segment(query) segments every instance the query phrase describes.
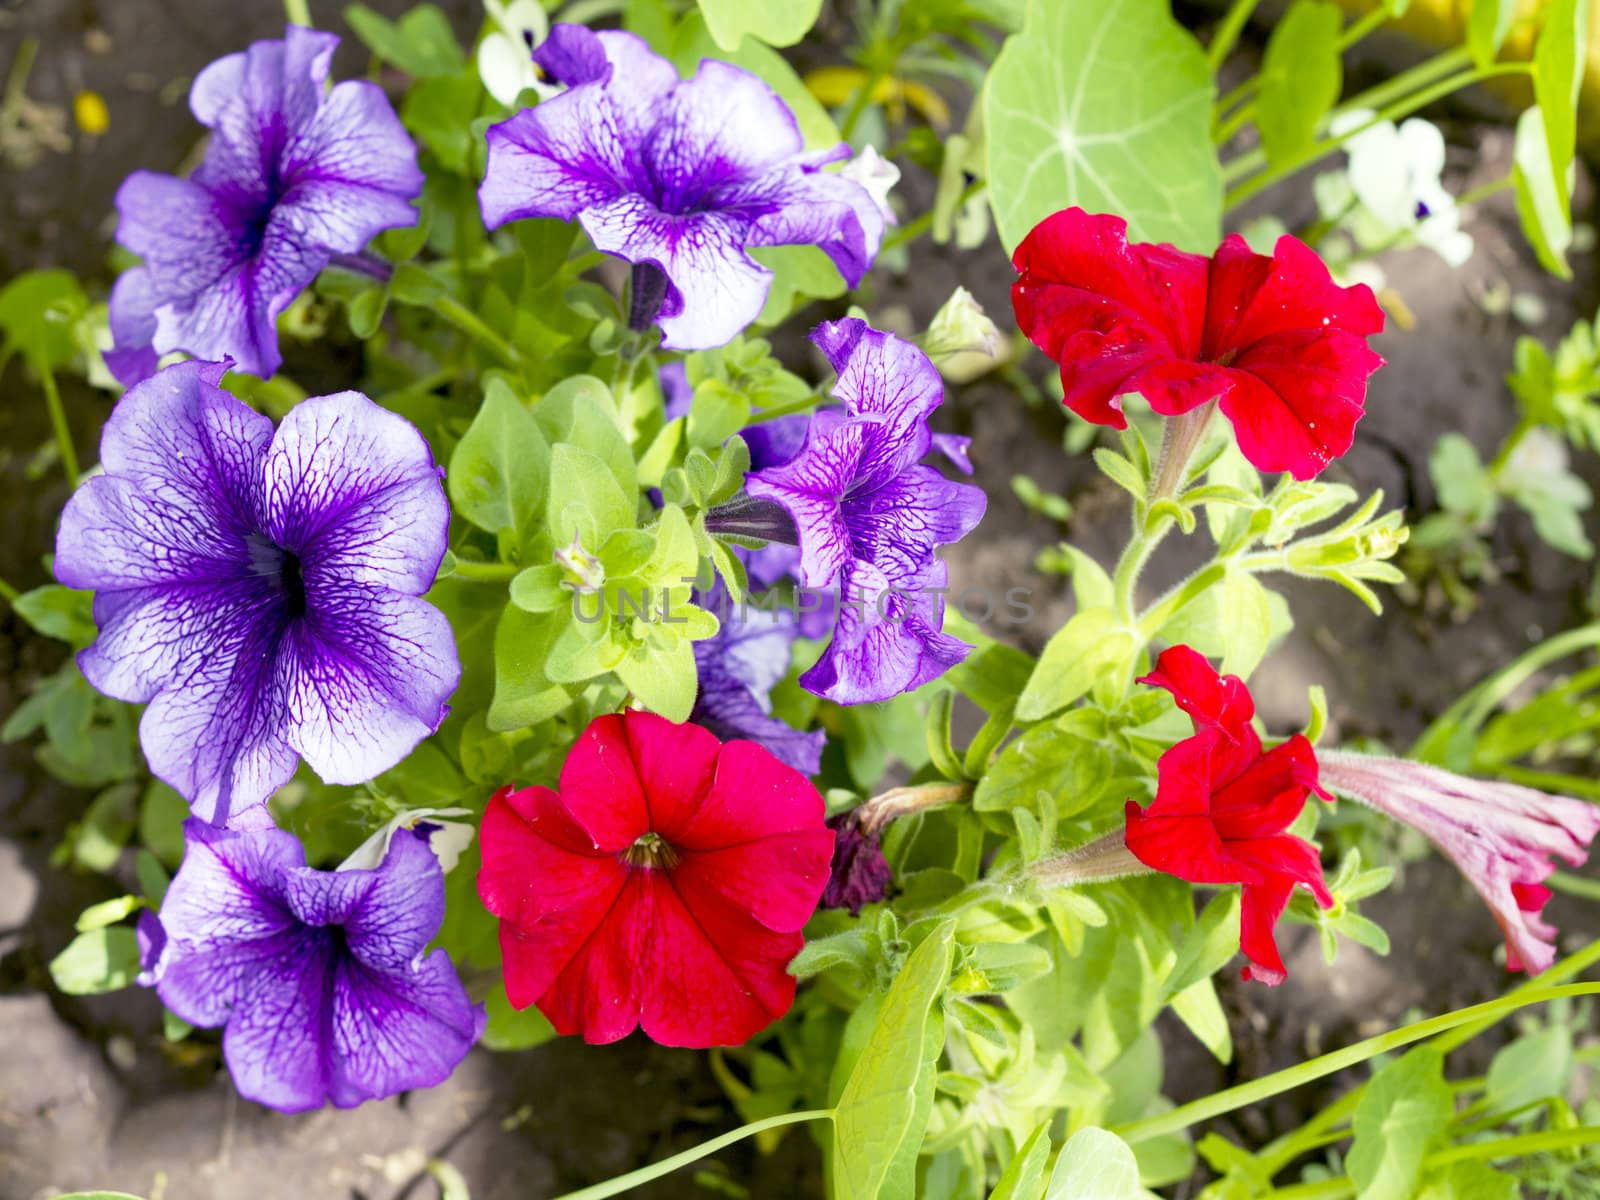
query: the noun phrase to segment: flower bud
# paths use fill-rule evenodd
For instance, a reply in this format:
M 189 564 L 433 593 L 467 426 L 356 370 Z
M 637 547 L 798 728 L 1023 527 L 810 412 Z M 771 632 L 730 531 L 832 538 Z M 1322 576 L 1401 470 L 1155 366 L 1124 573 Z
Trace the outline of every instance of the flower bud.
M 953 383 L 969 382 L 999 365 L 1005 352 L 1005 344 L 1000 331 L 965 287 L 958 287 L 934 317 L 922 340 L 924 349 L 944 378 Z

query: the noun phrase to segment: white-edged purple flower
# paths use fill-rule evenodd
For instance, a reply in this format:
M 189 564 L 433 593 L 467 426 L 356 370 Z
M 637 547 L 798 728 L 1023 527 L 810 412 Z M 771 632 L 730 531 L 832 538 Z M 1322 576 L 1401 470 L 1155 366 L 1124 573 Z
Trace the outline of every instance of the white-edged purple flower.
M 921 461 L 934 446 L 927 419 L 943 400 L 943 381 L 925 354 L 905 340 L 872 329 L 861 319 L 848 318 L 819 326 L 811 335 L 839 374 L 832 393 L 842 405 L 813 414 L 802 449 L 786 462 L 750 473 L 745 486 L 752 506 L 775 505 L 791 519 L 800 549 L 799 580 L 808 589 L 834 589 L 839 597 L 832 639 L 820 660 L 801 677 L 802 686 L 821 696 L 845 704 L 884 700 L 928 682 L 965 658 L 972 648 L 942 631 L 947 570 L 935 550 L 958 540 L 978 524 L 987 504 L 982 489 L 949 480 Z M 742 529 L 713 519 L 706 526 L 714 531 L 762 534 L 758 522 Z
M 1460 776 L 1428 764 L 1340 751 L 1319 751 L 1320 782 L 1327 788 L 1360 801 L 1421 833 L 1455 865 L 1487 904 L 1505 936 L 1508 968 L 1538 974 L 1554 962 L 1556 929 L 1539 916 L 1552 894 L 1543 882 L 1555 871 L 1555 857 L 1577 867 L 1585 862 L 1590 844 L 1600 830 L 1600 808 L 1583 800 L 1549 794 L 1516 784 Z
M 180 350 L 204 359 L 234 358 L 239 369 L 266 377 L 281 365 L 275 319 L 336 255 L 357 253 L 382 230 L 414 225 L 419 216 L 411 203 L 424 183 L 414 148 L 380 87 L 368 81 L 348 81 L 324 88 L 337 36 L 290 25 L 283 40 L 261 41 L 209 64 L 195 79 L 189 98 L 194 116 L 212 132 L 204 160 L 187 180 L 143 170 L 130 175 L 117 192 L 118 241 L 145 261 L 119 279 L 110 299 L 110 320 L 116 347 L 105 356 L 108 367 L 127 386 L 151 374 L 161 354 Z
M 140 981 L 154 985 L 167 1009 L 196 1027 L 223 1028 L 223 1054 L 238 1092 L 248 1099 L 284 1112 L 303 1112 L 330 1103 L 343 1108 L 444 1082 L 484 1029 L 485 1011 L 471 1002 L 444 949 L 425 950 L 442 925 L 445 906 L 443 873 L 424 832 L 399 830 L 377 868 L 328 872 L 308 868 L 300 840 L 265 820 L 249 822 L 251 828 L 221 829 L 191 818 L 185 825 L 186 855 L 162 902 L 157 927 L 146 921 L 141 932 L 153 955 Z
M 820 168 L 849 156 L 848 146 L 807 154 L 794 115 L 757 75 L 709 58 L 688 81 L 635 35 L 558 24 L 533 57 L 548 75 L 569 90 L 488 129 L 488 166 L 479 194 L 484 223 L 492 229 L 514 219 L 543 216 L 578 221 L 598 249 L 634 264 L 630 325 L 637 330 L 658 322 L 668 348 L 695 349 L 723 346 L 760 315 L 773 275 L 746 253 L 750 247 L 812 243 L 827 253 L 853 288 L 880 250 L 884 220 L 872 197 L 858 183 Z
M 823 731 L 800 732 L 772 714 L 770 692 L 789 670 L 793 645 L 800 632 L 795 612 L 779 605 L 765 610 L 750 600 L 736 605 L 720 581 L 706 594 L 697 594 L 694 603 L 716 614 L 721 626 L 714 637 L 693 643 L 700 687 L 691 719 L 724 740 L 743 739 L 759 743 L 780 761 L 811 777 L 819 772 L 826 735 Z
M 454 639 L 446 617 L 424 600 L 446 548 L 449 508 L 428 444 L 413 425 L 354 391 L 306 399 L 277 426 L 217 386 L 228 364 L 191 361 L 168 367 L 123 395 L 102 432 L 101 473 L 79 487 L 62 514 L 53 569 L 62 584 L 92 590 L 99 637 L 77 660 L 89 683 L 113 698 L 147 704 L 139 734 L 152 771 L 186 797 L 197 815 L 220 825 L 290 780 L 301 757 L 330 784 L 363 783 L 397 763 L 441 722 L 460 674 Z

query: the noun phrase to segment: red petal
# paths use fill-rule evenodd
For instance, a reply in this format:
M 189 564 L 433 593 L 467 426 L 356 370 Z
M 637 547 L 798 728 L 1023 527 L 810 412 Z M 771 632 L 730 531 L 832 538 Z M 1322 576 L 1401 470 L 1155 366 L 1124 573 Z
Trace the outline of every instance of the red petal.
M 650 829 L 649 812 L 633 761 L 624 716 L 612 714 L 596 718 L 582 734 L 566 758 L 560 777 L 560 794 L 568 810 L 601 848 L 614 852 L 624 850 Z
M 1317 764 L 1311 744 L 1301 735 L 1297 734 L 1249 764 L 1244 771 L 1215 790 L 1211 802 L 1211 813 L 1220 837 L 1226 842 L 1277 835 L 1299 818 L 1317 777 Z
M 778 834 L 823 828 L 825 806 L 820 794 L 804 775 L 776 759 L 769 751 L 753 742 L 735 740 L 724 745 L 718 760 L 715 778 L 706 796 L 671 840 L 676 847 L 685 850 L 714 850 Z
M 1236 861 L 1253 866 L 1266 876 L 1281 879 L 1292 888 L 1295 883 L 1305 884 L 1324 908 L 1332 908 L 1333 900 L 1324 883 L 1319 849 L 1311 843 L 1291 835 L 1279 835 L 1274 837 L 1226 842 L 1226 850 Z
M 1013 303 L 1021 330 L 1061 366 L 1066 404 L 1085 419 L 1118 427 L 1126 425 L 1114 398 L 1134 389 L 1129 381 L 1136 373 L 1172 359 L 1197 360 L 1203 328 L 1208 260 L 1165 245 L 1127 244 L 1125 220 L 1071 208 L 1043 220 L 1018 247 L 1013 260 L 1020 277 L 1013 289 Z M 1164 404 L 1183 404 L 1182 371 L 1171 374 L 1162 390 Z M 1193 393 L 1191 408 L 1217 393 L 1203 387 Z
M 1307 480 L 1349 448 L 1364 405 L 1367 379 L 1384 361 L 1366 345 L 1366 338 L 1382 329 L 1383 314 L 1366 285 L 1338 287 L 1316 253 L 1292 237 L 1280 238 L 1271 259 L 1251 252 L 1242 238 L 1235 234 L 1226 239 L 1212 260 L 1203 357 L 1232 368 L 1232 387 L 1220 393 L 1222 411 L 1233 421 L 1244 457 L 1263 471 L 1286 471 Z
M 1145 865 L 1191 882 L 1204 883 L 1260 882 L 1266 877 L 1256 868 L 1234 859 L 1218 834 L 1210 810 L 1213 787 L 1221 773 L 1236 774 L 1240 748 L 1215 729 L 1182 741 L 1168 750 L 1158 762 L 1158 793 L 1148 808 L 1142 810 L 1131 801 L 1126 807 L 1126 846 Z M 1260 753 L 1258 744 L 1248 755 Z
M 556 794 L 540 787 L 513 794 L 506 788 L 492 798 L 481 825 L 478 891 L 487 911 L 501 918 L 500 930 L 508 996 L 514 1008 L 523 1008 L 537 999 L 608 915 L 626 878 L 626 869 L 613 855 L 595 851 L 586 833 L 572 821 Z
M 697 1048 L 741 1044 L 788 1011 L 793 1002 L 796 983 L 785 967 L 804 944 L 800 933 L 774 933 L 728 904 L 716 892 L 702 887 L 692 874 L 681 878 L 676 870 L 656 883 L 655 924 L 642 972 L 645 981 L 640 1020 L 647 1035 L 662 1044 Z
M 586 1042 L 597 1045 L 621 1040 L 639 1024 L 641 1011 L 655 982 L 641 967 L 656 940 L 655 925 L 659 872 L 638 869 L 625 872 L 625 883 L 557 970 L 548 970 L 549 984 L 536 999 L 537 1006 L 561 1035 L 581 1034 Z M 502 925 L 502 947 L 507 953 L 507 991 L 515 1006 L 510 950 L 517 949 L 519 963 L 545 949 L 540 928 L 512 931 Z M 540 968 L 534 964 L 527 969 L 536 973 Z M 527 941 L 515 941 L 518 933 Z
M 713 733 L 698 724 L 677 724 L 655 714 L 632 710 L 623 715 L 634 767 L 641 782 L 649 815 L 649 828 L 674 845 L 711 788 L 723 744 Z
M 820 825 L 815 828 L 763 838 L 715 850 L 683 852 L 682 860 L 673 870 L 673 879 L 678 885 L 715 891 L 733 906 L 747 913 L 769 929 L 782 932 L 799 931 L 813 914 L 830 875 L 835 832 Z
M 1234 386 L 1221 397 L 1220 409 L 1233 422 L 1242 454 L 1260 471 L 1290 471 L 1297 479 L 1309 479 L 1352 445 L 1355 426 L 1363 414 L 1368 378 L 1384 361 L 1360 337 L 1337 330 L 1281 333 L 1252 345 L 1235 359 L 1230 370 Z
M 1162 652 L 1153 671 L 1137 680 L 1138 683 L 1164 688 L 1171 693 L 1178 706 L 1194 720 L 1197 732 L 1208 725 L 1221 727 L 1232 736 L 1240 725 L 1248 725 L 1254 715 L 1253 700 L 1244 682 L 1236 676 L 1221 676 L 1204 656 L 1187 645 L 1175 645 Z
M 1122 392 L 1137 392 L 1145 397 L 1154 412 L 1170 416 L 1185 413 L 1225 394 L 1233 387 L 1233 377 L 1230 371 L 1214 364 L 1176 359 L 1164 359 L 1152 362 L 1125 380 L 1122 386 Z
M 1273 880 L 1265 884 L 1245 886 L 1241 899 L 1241 951 L 1249 961 L 1242 973 L 1244 979 L 1261 982 L 1269 986 L 1277 986 L 1286 979 L 1286 969 L 1275 942 L 1274 927 L 1288 903 L 1293 887 L 1292 882 Z
M 1362 338 L 1381 332 L 1384 324 L 1383 312 L 1366 284 L 1342 287 L 1335 283 L 1319 255 L 1291 235 L 1279 238 L 1271 258 L 1254 253 L 1239 234 L 1226 238 L 1210 261 L 1209 286 L 1202 355 L 1207 361 L 1220 361 L 1244 351 L 1262 339 L 1288 332 L 1338 330 Z

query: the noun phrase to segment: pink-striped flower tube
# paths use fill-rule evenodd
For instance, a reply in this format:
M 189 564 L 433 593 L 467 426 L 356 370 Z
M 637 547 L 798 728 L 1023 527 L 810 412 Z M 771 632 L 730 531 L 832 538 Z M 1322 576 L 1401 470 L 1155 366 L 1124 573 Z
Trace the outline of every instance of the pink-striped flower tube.
M 1436 767 L 1403 760 L 1338 751 L 1319 751 L 1320 781 L 1326 788 L 1368 805 L 1419 831 L 1462 872 L 1491 910 L 1506 937 L 1508 968 L 1536 974 L 1550 966 L 1556 956 L 1555 928 L 1539 916 L 1552 894 L 1543 882 L 1556 870 L 1555 857 L 1577 867 L 1585 862 L 1589 845 L 1600 830 L 1600 808 L 1583 800 L 1549 794 L 1516 784 L 1465 777 Z

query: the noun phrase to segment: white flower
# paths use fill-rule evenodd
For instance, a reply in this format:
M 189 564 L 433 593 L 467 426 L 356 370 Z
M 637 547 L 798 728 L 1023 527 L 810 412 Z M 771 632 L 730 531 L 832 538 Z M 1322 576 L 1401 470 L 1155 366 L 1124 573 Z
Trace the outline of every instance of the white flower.
M 544 83 L 532 60 L 532 50 L 546 39 L 549 31 L 548 17 L 538 0 L 512 0 L 509 4 L 497 0 L 484 0 L 490 20 L 498 27 L 483 38 L 477 53 L 477 65 L 481 80 L 488 91 L 502 105 L 510 108 L 525 89 L 534 89 L 543 99 L 556 94 L 561 88 Z
M 1353 110 L 1337 115 L 1329 129 L 1336 137 L 1361 129 L 1345 143 L 1350 187 L 1366 212 L 1393 234 L 1408 233 L 1416 243 L 1430 248 L 1451 266 L 1460 267 L 1472 255 L 1472 237 L 1459 228 L 1460 215 L 1454 199 L 1442 186 L 1441 175 L 1445 165 L 1445 142 L 1438 128 L 1419 118 L 1410 118 L 1398 126 L 1388 121 L 1373 123 L 1376 114 L 1368 110 Z
M 897 218 L 888 200 L 889 193 L 901 177 L 901 172 L 895 164 L 881 156 L 875 147 L 869 144 L 840 169 L 839 174 L 861 186 L 868 193 L 888 224 L 897 224 Z
M 368 838 L 339 866 L 337 870 L 374 869 L 380 865 L 396 832 L 403 828 L 410 829 L 423 821 L 433 827 L 428 846 L 438 859 L 444 874 L 453 869 L 461 854 L 472 841 L 475 828 L 469 823 L 438 819 L 473 815 L 470 810 L 463 808 L 419 808 L 401 812 Z

